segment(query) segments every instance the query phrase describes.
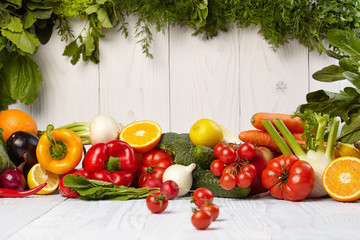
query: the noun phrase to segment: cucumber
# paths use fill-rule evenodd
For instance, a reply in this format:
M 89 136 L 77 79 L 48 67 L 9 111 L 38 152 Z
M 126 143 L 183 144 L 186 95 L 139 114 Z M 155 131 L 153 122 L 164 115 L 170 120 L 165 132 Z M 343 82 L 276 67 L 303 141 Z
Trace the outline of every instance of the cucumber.
M 210 147 L 202 145 L 197 145 L 193 150 L 193 156 L 196 164 L 202 169 L 210 169 L 210 166 L 213 160 L 217 159 L 216 158 L 213 153 L 213 149 Z
M 192 189 L 196 189 L 202 187 L 207 188 L 212 191 L 214 196 L 216 197 L 231 198 L 243 198 L 249 195 L 250 191 L 250 188 L 239 188 L 237 185 L 234 189 L 230 190 L 226 190 L 221 187 L 220 184 L 219 180 L 220 178 L 213 175 L 210 170 L 196 169 L 198 170 L 194 170 L 193 175 L 193 182 Z

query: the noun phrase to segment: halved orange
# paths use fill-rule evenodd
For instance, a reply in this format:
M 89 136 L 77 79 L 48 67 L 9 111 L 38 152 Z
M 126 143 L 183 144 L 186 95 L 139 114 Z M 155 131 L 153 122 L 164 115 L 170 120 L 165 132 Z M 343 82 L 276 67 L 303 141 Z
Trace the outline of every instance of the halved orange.
M 355 157 L 345 156 L 334 159 L 324 170 L 323 177 L 323 185 L 328 194 L 333 198 L 339 201 L 346 202 L 357 201 L 360 197 L 360 159 Z
M 147 120 L 141 120 L 143 121 L 138 121 L 130 124 L 124 127 L 120 133 L 119 139 L 129 144 L 136 152 L 143 153 L 147 152 L 153 149 L 157 145 L 160 140 L 162 132 L 161 128 L 159 124 L 155 122 Z

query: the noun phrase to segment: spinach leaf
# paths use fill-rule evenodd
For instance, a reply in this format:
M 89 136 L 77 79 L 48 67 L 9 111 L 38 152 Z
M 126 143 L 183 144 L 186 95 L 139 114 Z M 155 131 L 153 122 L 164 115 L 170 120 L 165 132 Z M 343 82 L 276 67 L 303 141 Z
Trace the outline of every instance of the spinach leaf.
M 342 128 L 340 136 L 336 139 L 342 142 L 349 143 L 353 143 L 360 140 L 360 111 L 357 112 L 352 114 L 351 114 L 349 123 L 344 125 Z
M 111 183 L 100 181 L 88 179 L 80 175 L 73 175 L 69 174 L 64 177 L 64 185 L 70 187 L 72 191 L 79 193 L 82 199 L 87 200 L 126 200 L 133 199 L 146 198 L 150 193 L 150 188 L 137 188 L 121 186 L 118 186 Z

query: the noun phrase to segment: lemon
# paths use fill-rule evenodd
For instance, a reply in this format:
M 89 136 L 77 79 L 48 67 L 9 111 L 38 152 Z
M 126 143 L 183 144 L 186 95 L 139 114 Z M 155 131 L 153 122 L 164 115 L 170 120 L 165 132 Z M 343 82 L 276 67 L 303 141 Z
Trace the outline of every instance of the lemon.
M 195 146 L 202 145 L 206 146 L 211 147 L 213 148 L 216 144 L 221 143 L 223 139 L 223 133 L 221 128 L 219 124 L 212 120 L 203 118 L 197 121 L 193 124 L 190 130 L 190 138 L 192 142 Z
M 44 168 L 43 169 L 39 163 L 36 163 L 30 170 L 27 177 L 27 182 L 29 186 L 30 189 L 37 187 L 37 186 L 46 182 L 47 184 L 44 188 L 40 190 L 37 194 L 49 194 L 53 192 L 58 188 L 60 181 L 60 177 L 59 175 L 46 170 Z

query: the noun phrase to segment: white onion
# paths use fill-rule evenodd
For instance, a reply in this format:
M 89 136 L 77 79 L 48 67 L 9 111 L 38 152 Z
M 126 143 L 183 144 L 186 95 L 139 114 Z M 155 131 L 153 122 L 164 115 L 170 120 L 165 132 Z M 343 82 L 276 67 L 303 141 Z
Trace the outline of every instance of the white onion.
M 178 164 L 176 164 L 172 165 L 165 170 L 163 176 L 163 182 L 170 180 L 176 182 L 179 187 L 179 190 L 178 197 L 186 195 L 188 193 L 192 186 L 193 179 L 192 175 L 192 171 L 195 169 L 196 165 L 197 164 L 193 163 L 191 165 L 185 166 Z

